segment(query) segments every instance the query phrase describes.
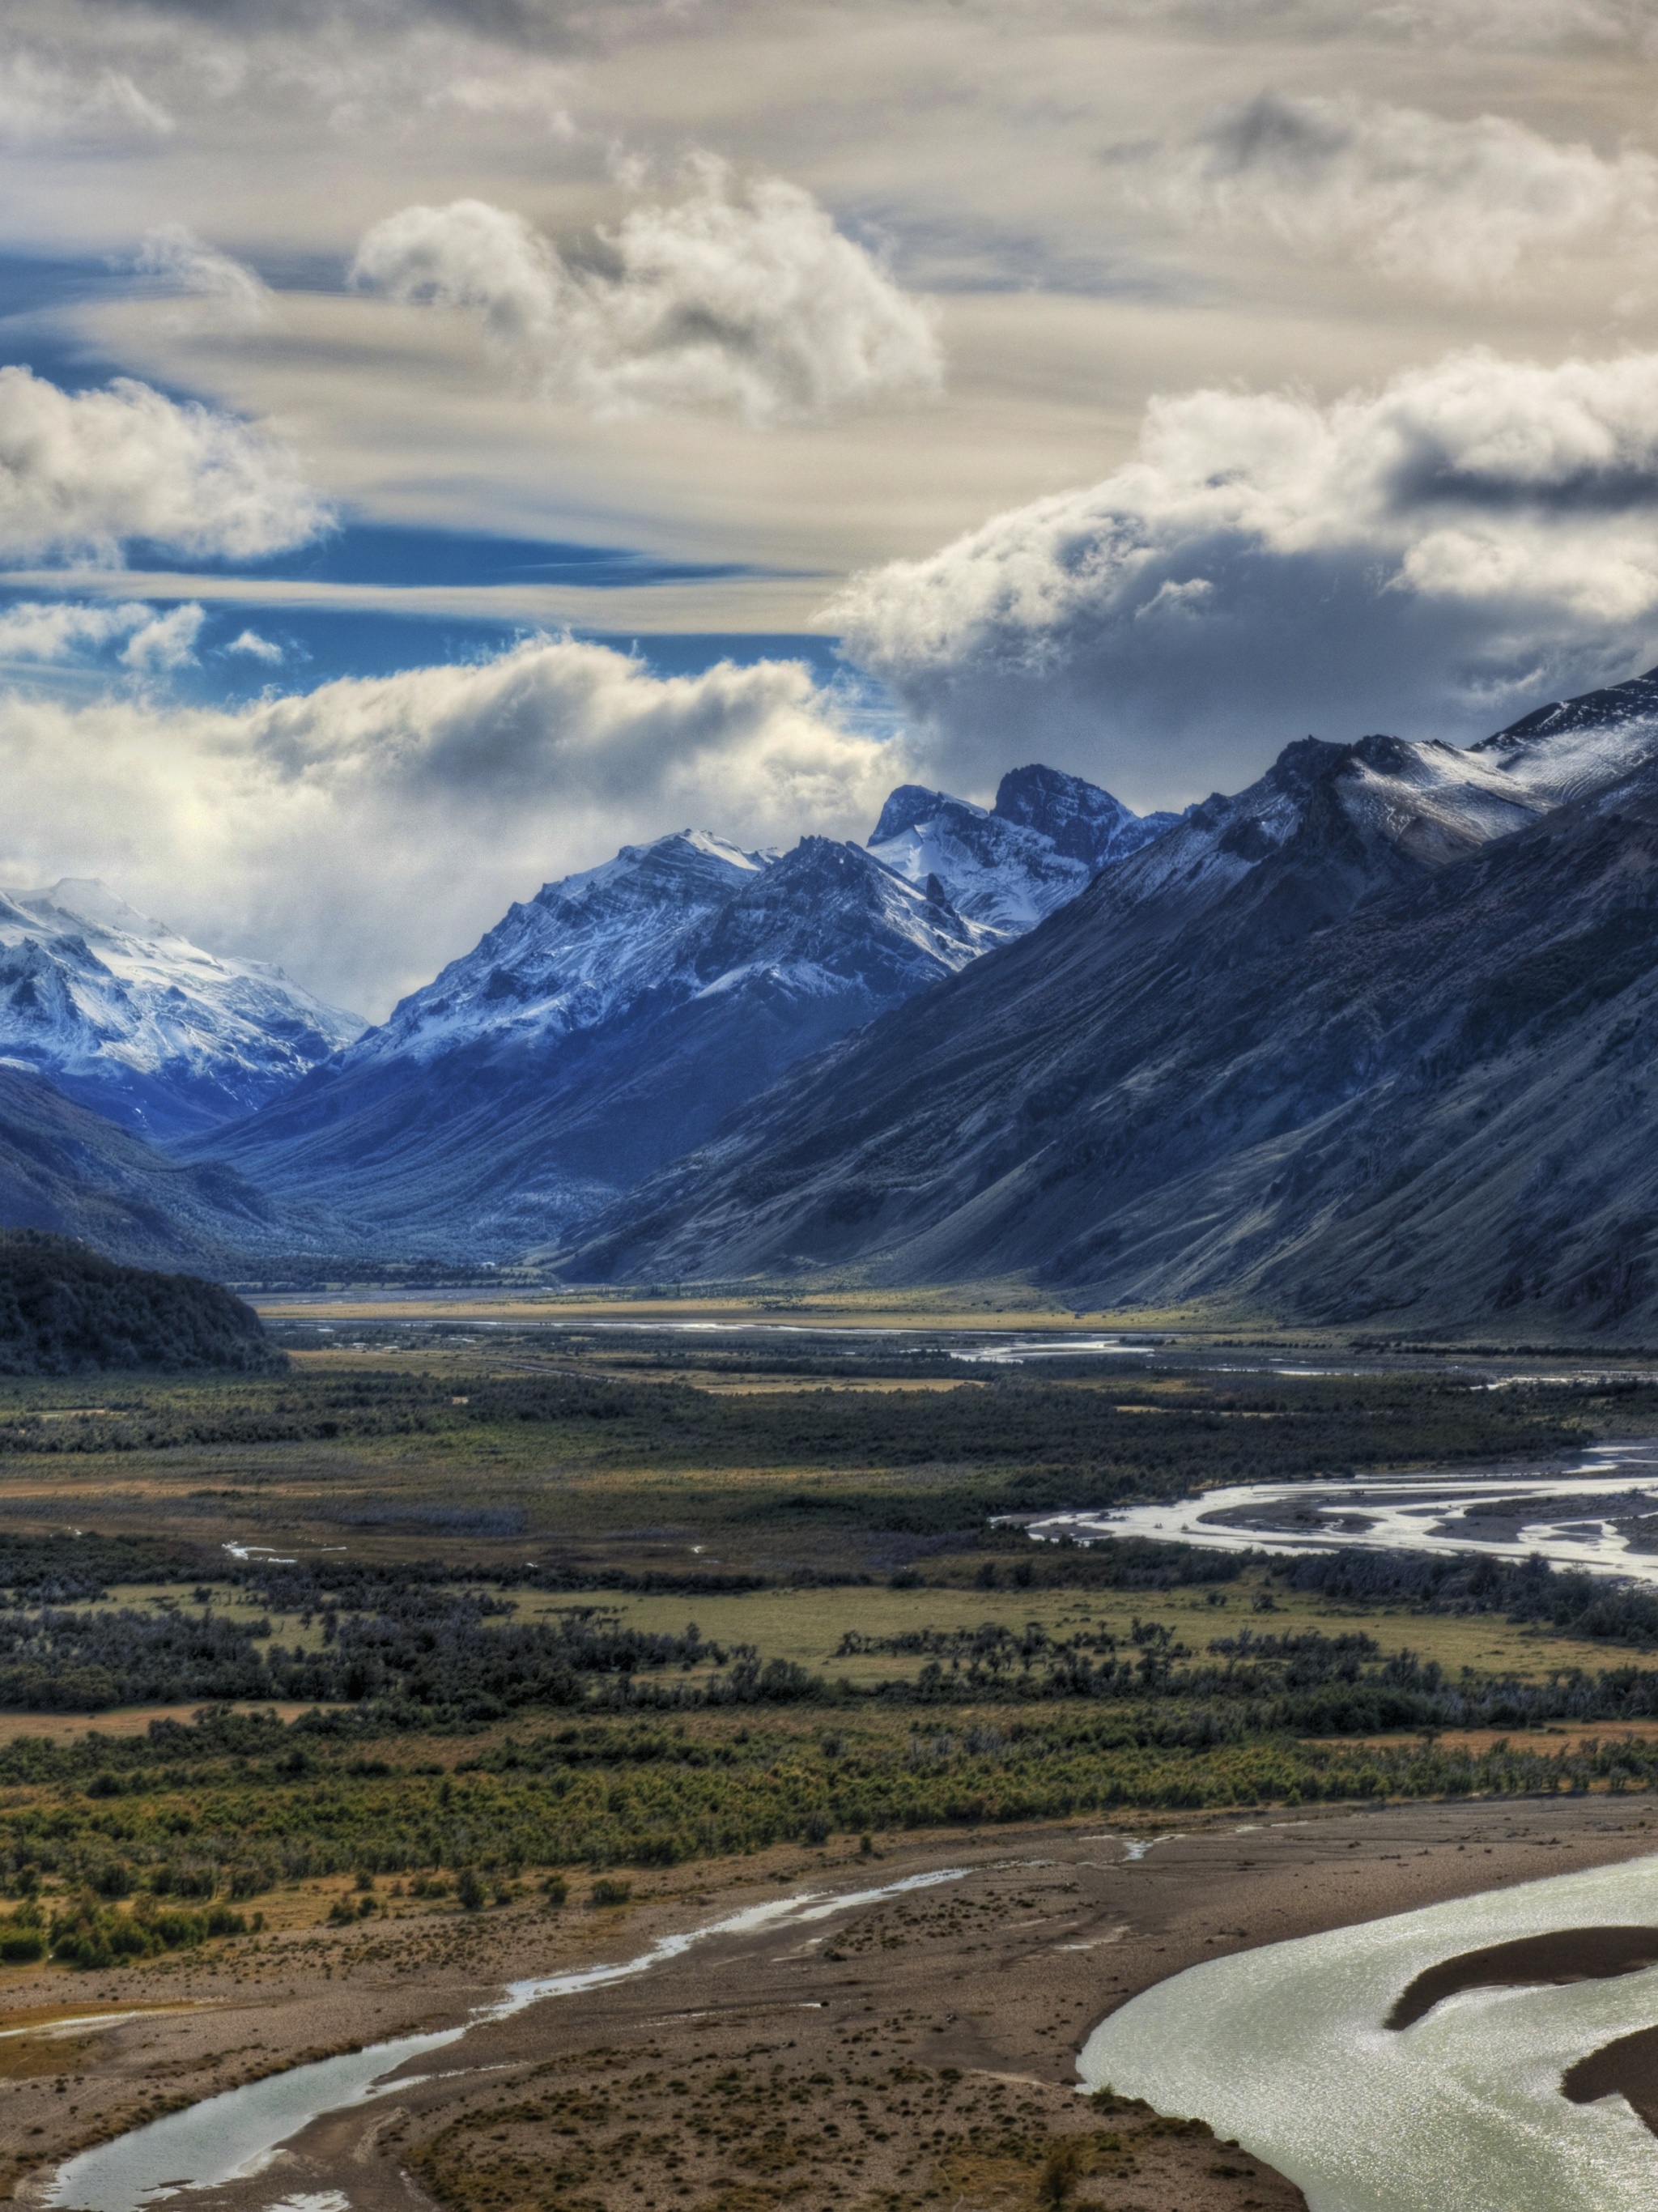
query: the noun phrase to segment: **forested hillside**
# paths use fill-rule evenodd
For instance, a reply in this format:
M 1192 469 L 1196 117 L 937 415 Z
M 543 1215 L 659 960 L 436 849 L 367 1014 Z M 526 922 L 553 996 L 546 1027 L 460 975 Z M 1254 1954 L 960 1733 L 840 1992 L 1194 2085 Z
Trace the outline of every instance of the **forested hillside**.
M 269 1344 L 256 1313 L 222 1286 L 197 1276 L 123 1267 L 73 1238 L 25 1230 L 0 1231 L 0 1374 L 58 1375 L 121 1369 L 266 1370 L 286 1366 L 286 1358 Z

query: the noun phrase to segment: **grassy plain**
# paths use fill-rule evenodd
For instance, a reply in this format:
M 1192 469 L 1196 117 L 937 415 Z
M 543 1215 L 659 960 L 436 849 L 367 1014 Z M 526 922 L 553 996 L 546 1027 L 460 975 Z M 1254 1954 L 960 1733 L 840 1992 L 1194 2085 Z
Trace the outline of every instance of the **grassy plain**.
M 986 1521 L 998 1512 L 1183 1493 L 1212 1482 L 1506 1457 L 1547 1458 L 1652 1418 L 1640 1394 L 1569 1382 L 1484 1394 L 1457 1375 L 1172 1372 L 1084 1365 L 1059 1373 L 967 1368 L 932 1344 L 708 1343 L 650 1335 L 452 1330 L 411 1339 L 359 1322 L 360 1336 L 325 1349 L 315 1328 L 296 1328 L 290 1376 L 171 1383 L 0 1385 L 0 1531 L 89 1527 L 106 1534 L 167 1535 L 206 1569 L 228 1544 L 417 1563 L 440 1547 L 460 1571 L 499 1571 L 518 1563 L 678 1578 L 884 1575 L 924 1559 L 930 1580 L 949 1579 L 944 1558 L 982 1553 Z

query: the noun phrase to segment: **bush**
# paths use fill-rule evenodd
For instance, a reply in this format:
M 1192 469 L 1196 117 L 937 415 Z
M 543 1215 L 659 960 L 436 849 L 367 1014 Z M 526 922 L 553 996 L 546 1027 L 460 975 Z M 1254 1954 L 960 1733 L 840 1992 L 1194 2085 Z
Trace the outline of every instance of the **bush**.
M 591 1908 L 618 1906 L 629 1901 L 632 1894 L 630 1883 L 604 1876 L 594 1882 L 590 1892 L 588 1902 Z
M 475 1869 L 469 1867 L 461 1871 L 457 1882 L 456 1894 L 460 1905 L 470 1913 L 483 1909 L 487 1900 L 487 1894 L 484 1884 Z
M 46 1941 L 38 1932 L 16 1930 L 0 1936 L 0 1963 L 13 1965 L 33 1963 L 45 1957 Z

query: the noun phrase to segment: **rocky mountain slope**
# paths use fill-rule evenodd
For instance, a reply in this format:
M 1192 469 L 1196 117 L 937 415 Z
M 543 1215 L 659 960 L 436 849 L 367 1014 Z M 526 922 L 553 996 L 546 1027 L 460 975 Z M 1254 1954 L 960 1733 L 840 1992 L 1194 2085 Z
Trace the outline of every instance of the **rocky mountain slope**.
M 616 1205 L 568 1260 L 574 1275 L 733 1275 L 849 1263 L 884 1281 L 936 1280 L 1026 1269 L 1099 1302 L 1154 1302 L 1223 1291 L 1332 1318 L 1388 1315 L 1409 1322 L 1523 1313 L 1638 1333 L 1658 1314 L 1658 1103 L 1649 1078 L 1658 1017 L 1658 675 L 1534 714 L 1470 752 L 1387 738 L 1292 745 L 1248 792 L 1209 801 L 1025 936 L 787 1077 L 702 1149 Z
M 993 921 L 955 904 L 936 872 L 890 866 L 882 853 L 809 836 L 789 854 L 748 853 L 703 832 L 680 832 L 543 889 L 352 1047 L 259 1113 L 187 1146 L 187 1157 L 222 1160 L 276 1195 L 325 1206 L 376 1249 L 511 1256 L 561 1237 L 598 1206 L 695 1143 L 799 1060 L 959 971 L 1011 932 L 1089 879 L 1088 859 L 1057 851 L 1067 831 L 1080 852 L 1133 842 L 1137 817 L 1080 781 L 1034 769 L 1024 823 L 998 820 L 974 865 L 979 890 L 1000 881 L 1007 893 Z M 991 823 L 991 816 L 927 793 L 934 819 L 947 808 Z
M 41 1076 L 0 1065 L 0 1220 L 7 1228 L 42 1230 L 80 1238 L 120 1261 L 149 1266 L 234 1268 L 252 1255 L 342 1249 L 340 1229 L 304 1208 L 280 1209 L 233 1171 L 215 1164 L 179 1166 L 135 1133 L 69 1099 Z
M 133 909 L 97 882 L 65 879 L 46 890 L 0 892 L 0 1064 L 33 1070 L 69 1097 L 132 1130 L 159 1139 L 183 1135 L 253 1111 L 357 1036 L 363 1023 L 316 1000 L 272 967 L 215 957 Z

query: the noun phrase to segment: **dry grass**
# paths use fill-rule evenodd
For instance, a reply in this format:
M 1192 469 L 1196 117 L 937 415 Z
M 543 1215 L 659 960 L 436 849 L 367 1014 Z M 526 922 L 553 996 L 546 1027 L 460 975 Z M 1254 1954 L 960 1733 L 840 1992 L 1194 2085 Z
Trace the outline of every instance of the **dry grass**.
M 1616 1664 L 1622 1655 L 1612 1646 L 1550 1636 L 1491 1614 L 1437 1615 L 1338 1606 L 1275 1589 L 1263 1571 L 1254 1571 L 1216 1592 L 1226 1602 L 1212 1604 L 1205 1589 L 1081 1592 L 1072 1589 L 865 1587 L 765 1590 L 732 1596 L 606 1595 L 596 1601 L 651 1632 L 678 1632 L 694 1618 L 705 1637 L 726 1643 L 750 1642 L 767 1657 L 781 1657 L 859 1685 L 914 1674 L 922 1662 L 919 1656 L 877 1654 L 836 1659 L 835 1650 L 846 1631 L 883 1639 L 928 1628 L 948 1632 L 994 1621 L 1015 1632 L 1035 1621 L 1054 1638 L 1104 1630 L 1127 1644 L 1136 1620 L 1169 1623 L 1182 1643 L 1200 1655 L 1212 1638 L 1250 1632 L 1284 1634 L 1315 1629 L 1333 1636 L 1359 1629 L 1375 1638 L 1385 1655 L 1408 1649 L 1458 1674 L 1464 1667 L 1537 1679 L 1573 1666 L 1594 1672 Z M 515 1593 L 525 1618 L 572 1601 L 521 1589 Z M 1264 1587 L 1274 1590 L 1273 1610 L 1262 1615 L 1253 1610 L 1253 1596 Z

